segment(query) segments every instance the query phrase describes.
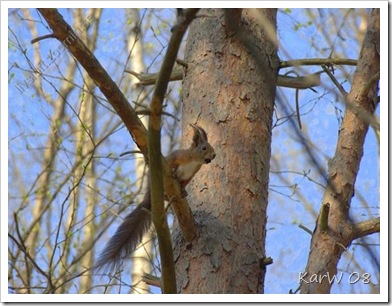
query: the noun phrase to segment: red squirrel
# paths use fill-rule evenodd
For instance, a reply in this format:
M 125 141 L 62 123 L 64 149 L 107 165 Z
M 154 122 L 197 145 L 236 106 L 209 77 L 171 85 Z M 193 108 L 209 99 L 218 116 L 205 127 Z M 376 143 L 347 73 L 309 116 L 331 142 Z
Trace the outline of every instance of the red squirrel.
M 121 261 L 133 252 L 145 233 L 149 228 L 151 224 L 151 210 L 150 185 L 148 182 L 147 191 L 143 200 L 131 213 L 127 215 L 122 223 L 107 244 L 100 256 L 97 263 L 94 268 L 98 270 L 105 267 L 117 268 Z M 214 159 L 216 155 L 214 150 L 208 141 L 206 132 L 200 127 L 190 124 L 194 132 L 191 146 L 187 149 L 183 149 L 174 151 L 166 157 L 167 163 L 172 170 L 173 174 L 180 184 L 183 196 L 186 196 L 185 187 L 199 170 L 203 164 L 208 164 Z

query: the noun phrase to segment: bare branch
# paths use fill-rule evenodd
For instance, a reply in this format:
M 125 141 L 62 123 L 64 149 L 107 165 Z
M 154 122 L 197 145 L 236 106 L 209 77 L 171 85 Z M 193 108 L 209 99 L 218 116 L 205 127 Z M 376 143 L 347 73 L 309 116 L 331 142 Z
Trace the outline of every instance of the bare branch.
M 156 73 L 146 74 L 140 73 L 130 70 L 125 70 L 125 72 L 133 75 L 139 80 L 139 84 L 144 86 L 153 85 L 156 83 L 156 78 L 157 80 L 158 74 Z M 175 81 L 182 80 L 183 76 L 183 68 L 181 67 L 175 67 L 172 71 L 170 77 L 169 76 L 169 81 Z
M 312 236 L 313 232 L 308 228 L 305 226 L 301 224 L 300 224 L 297 226 Z
M 307 75 L 304 76 L 292 77 L 284 75 L 278 75 L 277 82 L 277 86 L 292 88 L 301 89 L 305 89 L 321 85 L 320 74 L 321 73 L 316 73 Z
M 163 184 L 162 165 L 164 168 L 165 178 L 165 186 L 169 185 L 171 174 L 171 170 L 162 157 L 161 152 L 161 143 L 160 139 L 162 107 L 170 77 L 182 39 L 189 25 L 194 18 L 199 9 L 188 9 L 183 11 L 178 16 L 176 25 L 173 29 L 171 38 L 159 73 L 157 77 L 155 88 L 150 106 L 149 129 L 148 139 L 150 171 L 152 218 L 157 234 L 161 259 L 162 277 L 162 287 L 163 293 L 177 293 L 176 281 L 174 263 L 174 258 L 172 248 L 171 237 L 164 208 L 164 191 Z M 177 201 L 173 201 L 173 206 L 176 212 L 180 210 L 188 213 L 187 219 L 193 232 L 193 237 L 195 234 L 195 223 L 188 204 L 179 206 Z M 177 182 L 176 186 L 170 186 L 179 190 L 179 185 Z
M 24 245 L 17 240 L 14 236 L 9 233 L 8 236 L 17 246 L 26 256 L 28 259 L 36 269 L 38 271 L 44 276 L 45 276 L 50 284 L 50 278 L 49 276 L 37 263 L 32 257 L 26 249 Z
M 140 120 L 137 114 L 117 86 L 97 59 L 75 33 L 71 27 L 65 22 L 63 18 L 56 9 L 39 9 L 39 11 L 44 17 L 53 31 L 53 35 L 67 47 L 69 51 L 79 62 L 85 69 L 107 99 L 126 126 L 131 136 L 138 146 L 146 159 L 148 160 L 147 131 L 145 127 Z M 173 204 L 182 231 L 186 240 L 191 241 L 195 235 L 195 229 L 194 222 L 189 222 L 191 214 L 187 201 L 181 197 L 181 192 L 177 182 L 171 176 L 170 170 L 165 165 L 164 169 L 165 175 L 165 189 L 169 198 L 174 198 Z M 183 211 L 176 208 L 183 207 Z M 184 26 L 180 23 L 180 27 Z M 172 71 L 170 69 L 165 71 Z
M 53 31 L 53 35 L 68 48 L 71 53 L 85 69 L 98 87 L 108 100 L 122 120 L 133 138 L 145 156 L 147 157 L 147 131 L 138 116 L 125 97 L 100 63 L 74 31 L 64 20 L 62 16 L 58 13 L 57 9 L 43 9 L 38 9 L 48 23 Z
M 284 68 L 293 67 L 303 66 L 324 65 L 328 66 L 337 65 L 347 65 L 356 66 L 357 64 L 357 60 L 352 59 L 340 58 L 336 59 L 330 58 L 322 59 L 324 58 L 315 58 L 311 59 L 300 59 L 294 60 L 282 61 L 278 64 L 280 69 Z
M 301 89 L 305 89 L 321 85 L 320 74 L 319 72 L 317 73 L 311 74 L 303 76 L 293 77 L 285 75 L 278 75 L 277 86 Z M 130 70 L 125 70 L 125 72 L 133 75 L 139 80 L 139 84 L 145 86 L 154 85 L 156 81 L 157 77 L 157 73 L 146 74 L 140 73 Z M 170 76 L 170 81 L 177 81 L 183 79 L 183 68 L 179 67 L 175 67 L 172 72 Z
M 380 232 L 380 217 L 376 218 L 357 223 L 353 225 L 353 233 L 352 240 L 358 239 L 368 235 Z
M 145 273 L 142 277 L 142 279 L 146 284 L 157 287 L 161 288 L 161 278 L 158 277 L 150 274 Z

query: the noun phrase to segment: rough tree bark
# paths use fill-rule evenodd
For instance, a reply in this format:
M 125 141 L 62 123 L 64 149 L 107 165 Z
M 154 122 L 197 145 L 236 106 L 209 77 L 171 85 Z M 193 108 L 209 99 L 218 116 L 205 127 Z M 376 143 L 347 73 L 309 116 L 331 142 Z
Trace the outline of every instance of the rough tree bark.
M 308 261 L 301 286 L 301 293 L 309 294 L 314 293 L 321 294 L 330 293 L 333 282 L 329 282 L 327 277 L 320 281 L 320 277 L 336 275 L 338 262 L 342 254 L 354 239 L 379 231 L 379 219 L 372 220 L 358 224 L 352 224 L 349 214 L 351 199 L 354 195 L 354 186 L 363 153 L 363 147 L 369 124 L 366 118 L 371 117 L 377 106 L 378 82 L 373 78 L 380 70 L 379 46 L 380 38 L 380 9 L 373 9 L 369 19 L 367 32 L 364 39 L 351 89 L 346 98 L 347 106 L 340 130 L 335 155 L 329 162 L 328 183 L 322 202 L 321 211 L 316 223 L 316 228 L 313 234 Z M 317 278 L 318 282 L 311 281 L 312 277 Z
M 246 10 L 237 9 L 230 12 L 229 19 L 223 9 L 207 9 L 200 12 L 202 16 L 193 21 L 188 37 L 185 60 L 188 64 L 183 86 L 183 131 L 188 131 L 187 123 L 195 123 L 203 127 L 208 134 L 210 142 L 215 148 L 217 156 L 209 167 L 203 167 L 188 187 L 188 198 L 198 225 L 197 239 L 187 244 L 180 235 L 175 235 L 175 257 L 178 288 L 179 293 L 263 293 L 265 269 L 260 263 L 265 255 L 265 232 L 271 136 L 272 115 L 275 95 L 275 83 L 277 74 L 276 41 L 276 9 Z M 266 28 L 273 29 L 273 38 L 268 34 Z M 184 134 L 183 140 L 188 143 L 190 135 Z M 242 41 L 244 37 L 251 44 Z

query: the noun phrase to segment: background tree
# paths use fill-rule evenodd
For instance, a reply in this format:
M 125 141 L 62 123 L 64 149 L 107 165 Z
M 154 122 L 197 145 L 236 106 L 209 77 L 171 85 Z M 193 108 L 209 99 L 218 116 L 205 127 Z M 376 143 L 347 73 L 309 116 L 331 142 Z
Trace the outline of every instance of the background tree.
M 377 119 L 374 119 L 373 114 L 378 103 L 378 82 L 380 74 L 380 59 L 379 55 L 380 37 L 380 9 L 373 9 L 369 18 L 368 26 L 362 46 L 356 70 L 354 74 L 352 86 L 349 94 L 342 92 L 343 98 L 346 105 L 345 114 L 339 132 L 339 136 L 335 156 L 329 163 L 328 182 L 320 212 L 312 238 L 308 263 L 306 270 L 307 275 L 301 289 L 301 293 L 330 293 L 332 283 L 326 279 L 320 282 L 311 283 L 311 275 L 319 275 L 337 275 L 337 264 L 343 252 L 349 247 L 353 240 L 378 232 L 380 228 L 380 218 L 374 218 L 355 224 L 349 215 L 351 199 L 354 195 L 354 186 L 363 153 L 363 146 L 369 125 L 373 123 L 375 128 L 379 130 Z
M 133 163 L 141 155 L 121 154 L 134 150 L 133 145 L 122 123 L 99 90 L 95 88 L 82 68 L 53 37 L 30 45 L 30 40 L 52 33 L 36 10 L 9 10 L 9 204 L 9 292 L 26 293 L 82 293 L 89 292 L 126 293 L 133 290 L 129 261 L 116 273 L 88 276 L 88 268 L 131 205 L 136 204 L 139 191 Z M 209 28 L 190 37 L 210 33 L 229 40 L 206 49 L 205 53 L 191 53 L 192 46 L 188 45 L 188 60 L 196 68 L 186 70 L 183 126 L 192 121 L 205 125 L 218 154 L 214 167 L 199 174 L 189 190 L 188 198 L 197 218 L 207 223 L 216 220 L 251 233 L 245 237 L 236 231 L 233 241 L 255 243 L 257 247 L 248 259 L 253 264 L 265 254 L 275 259 L 266 272 L 264 292 L 285 293 L 298 287 L 298 273 L 304 271 L 312 231 L 327 183 L 326 169 L 328 160 L 333 154 L 345 108 L 341 94 L 324 71 L 316 93 L 302 89 L 297 97 L 302 130 L 298 130 L 295 89 L 278 88 L 272 123 L 267 122 L 271 109 L 263 112 L 263 119 L 253 117 L 264 104 L 234 92 L 235 88 L 251 88 L 247 78 L 256 83 L 259 77 L 273 78 L 273 72 L 259 76 L 257 62 L 236 29 L 256 27 L 260 19 L 248 21 L 248 10 L 237 15 L 242 16 L 232 29 L 222 20 L 213 31 Z M 316 9 L 300 10 L 280 9 L 277 15 L 280 59 L 316 58 L 309 67 L 287 62 L 280 63 L 280 76 L 292 69 L 301 75 L 322 71 L 320 59 L 358 58 L 359 49 L 368 25 L 367 16 L 369 11 L 357 9 Z M 118 10 L 59 10 L 97 57 L 134 107 L 149 99 L 150 88 L 146 87 L 146 98 L 130 89 L 129 60 L 133 50 L 126 43 L 128 30 L 123 28 L 130 15 Z M 378 121 L 366 116 L 365 125 L 371 123 L 376 134 L 369 134 L 363 146 L 358 142 L 365 152 L 360 171 L 355 178 L 355 195 L 351 202 L 349 221 L 355 224 L 379 216 L 379 174 L 373 163 L 378 157 L 377 136 L 379 132 Z M 343 253 L 336 270 L 347 278 L 353 271 L 371 273 L 371 284 L 334 285 L 331 290 L 335 293 L 379 292 L 379 238 L 377 234 L 357 240 Z M 139 10 L 146 69 L 135 73 L 158 71 L 174 22 L 174 10 Z M 248 180 L 248 201 L 237 201 L 226 192 L 245 190 L 238 187 L 246 180 L 234 180 L 243 162 L 253 160 L 255 169 L 268 169 L 264 160 L 269 155 L 268 124 L 272 124 L 272 149 L 270 167 L 266 253 L 263 244 L 263 212 L 267 188 L 256 192 L 262 185 L 250 188 L 253 177 Z M 163 143 L 170 143 L 165 152 L 171 151 L 180 133 L 178 83 L 172 83 L 167 94 L 163 132 Z M 356 61 L 347 61 L 328 68 L 343 88 L 350 89 Z M 261 120 L 249 133 L 256 131 L 254 149 L 241 147 L 234 142 L 246 140 L 237 133 L 247 128 L 239 112 L 247 110 L 246 122 Z M 215 264 L 214 275 L 224 271 L 221 257 L 204 247 L 205 270 Z M 223 17 L 223 11 L 202 11 L 193 26 L 212 24 Z M 249 215 L 250 202 L 260 196 L 260 220 L 243 226 L 242 222 L 258 217 Z M 181 289 L 217 291 L 210 287 L 196 288 L 181 277 Z M 219 196 L 234 204 L 228 209 L 213 205 Z M 195 250 L 203 244 L 216 246 L 204 238 L 204 231 L 191 249 Z M 239 277 L 227 289 L 239 292 L 242 281 Z M 157 257 L 151 260 L 154 274 L 160 275 Z M 211 86 L 211 79 L 234 81 L 227 84 Z M 226 244 L 221 255 L 237 254 Z M 189 100 L 195 93 L 190 85 L 201 89 L 193 100 Z M 204 65 L 211 68 L 192 76 Z M 266 136 L 259 149 L 256 145 L 262 136 Z M 259 181 L 267 183 L 265 171 Z M 185 270 L 193 280 L 197 275 Z M 242 212 L 230 217 L 241 206 Z M 200 63 L 191 58 L 200 56 Z M 253 70 L 237 68 L 250 66 Z M 190 136 L 184 135 L 184 143 Z M 240 161 L 248 153 L 249 158 Z M 23 171 L 17 166 L 23 164 Z
M 148 293 L 149 289 L 148 285 L 142 281 L 142 277 L 143 273 L 151 274 L 152 270 L 152 266 L 149 254 L 152 254 L 153 248 L 153 235 L 151 231 L 143 239 L 140 246 L 135 251 L 133 255 L 132 278 L 132 283 L 133 293 Z M 130 70 L 138 72 L 145 71 L 144 59 L 143 58 L 144 52 L 143 47 L 142 26 L 138 9 L 128 9 L 129 23 L 132 25 L 129 33 L 128 50 L 131 50 L 129 54 L 129 62 Z M 129 81 L 131 85 L 131 89 L 132 101 L 138 101 L 140 104 L 139 109 L 146 108 L 148 107 L 147 101 L 148 95 L 147 91 L 144 86 L 140 85 L 136 77 L 131 77 Z M 143 159 L 136 159 L 136 176 L 137 174 L 139 184 L 138 189 L 140 188 L 145 194 L 148 177 L 146 175 L 146 166 Z M 147 117 L 144 115 L 140 115 L 143 125 L 148 126 Z M 141 194 L 138 198 L 138 202 L 142 201 L 143 198 Z M 134 150 L 137 150 L 136 145 Z

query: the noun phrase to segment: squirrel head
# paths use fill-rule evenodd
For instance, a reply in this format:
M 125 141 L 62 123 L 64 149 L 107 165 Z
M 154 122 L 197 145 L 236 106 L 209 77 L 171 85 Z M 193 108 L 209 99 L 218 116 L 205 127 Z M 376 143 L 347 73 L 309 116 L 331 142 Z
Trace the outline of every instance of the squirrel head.
M 208 141 L 207 135 L 205 131 L 205 130 L 198 126 L 193 124 L 189 124 L 193 128 L 194 134 L 192 140 L 192 148 L 196 149 L 197 151 L 203 159 L 204 163 L 208 164 L 209 163 L 215 158 L 216 154 L 213 148 Z

